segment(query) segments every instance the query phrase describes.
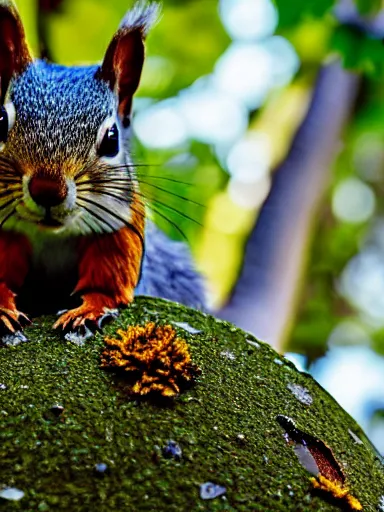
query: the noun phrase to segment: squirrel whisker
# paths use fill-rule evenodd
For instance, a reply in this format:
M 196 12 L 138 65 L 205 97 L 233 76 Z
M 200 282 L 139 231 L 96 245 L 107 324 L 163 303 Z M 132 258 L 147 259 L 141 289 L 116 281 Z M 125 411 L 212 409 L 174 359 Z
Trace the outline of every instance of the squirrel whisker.
M 18 185 L 19 187 L 22 184 L 20 179 L 15 179 L 2 176 L 0 176 L 0 184 L 2 183 Z
M 0 192 L 0 198 L 8 197 L 9 196 L 13 195 L 14 192 L 22 192 L 22 188 L 20 186 L 16 187 L 12 185 L 11 187 L 7 185 L 7 189 Z M 0 189 L 1 187 L 1 181 L 0 183 Z
M 4 204 L 0 204 L 0 211 L 3 210 L 8 207 L 12 205 L 12 203 L 13 203 L 17 197 L 13 196 L 11 200 L 10 200 Z M 17 204 L 21 202 L 22 194 L 18 195 L 18 196 L 20 199 Z
M 180 216 L 195 223 L 200 226 L 203 226 L 200 222 L 174 207 L 166 203 L 148 195 L 141 191 L 140 192 L 136 192 L 138 196 L 145 200 L 146 204 L 154 211 L 153 207 L 153 203 L 157 204 L 165 208 L 174 212 Z M 104 189 L 88 188 L 84 188 L 83 189 L 81 185 L 77 187 L 79 192 L 93 192 L 114 198 L 120 201 L 125 201 L 122 197 L 117 196 L 113 194 L 106 189 L 110 188 L 112 189 L 115 187 L 113 185 L 109 185 Z M 189 201 L 187 198 L 171 193 L 171 194 L 184 200 Z M 87 183 L 91 184 L 98 183 L 90 179 Z M 205 206 L 190 200 L 190 202 L 198 205 L 203 207 Z M 117 188 L 115 190 L 125 190 L 127 189 Z M 93 203 L 99 207 L 101 204 Z M 80 197 L 86 201 L 88 199 Z M 165 219 L 170 222 L 168 218 Z M 103 180 L 106 181 L 108 184 L 108 180 Z M 86 183 L 84 182 L 82 185 Z
M 95 233 L 96 232 L 92 224 L 85 218 L 81 218 L 80 220 L 80 224 L 81 222 L 86 226 L 87 226 L 91 233 Z M 81 225 L 80 228 L 81 230 Z
M 1 171 L 1 180 L 6 180 L 20 183 L 21 182 L 21 178 L 19 175 L 15 175 L 15 173 L 9 172 L 4 171 L 4 169 L 0 167 Z
M 180 216 L 195 223 L 200 226 L 203 226 L 200 222 L 174 207 L 169 205 L 168 204 L 161 201 L 152 197 L 150 197 L 146 195 L 141 192 L 137 193 L 141 198 L 146 200 L 149 201 L 150 206 L 153 203 L 160 205 L 164 208 L 166 208 L 174 212 Z
M 11 160 L 2 156 L 0 156 L 0 162 L 1 176 L 5 176 L 10 177 L 17 179 L 17 178 L 20 179 L 23 175 L 23 174 L 19 166 Z
M 81 197 L 80 200 L 98 208 L 106 213 L 111 217 L 113 217 L 120 222 L 126 227 L 130 229 L 137 235 L 140 240 L 142 246 L 144 249 L 144 240 L 142 235 L 136 227 L 131 223 L 115 212 L 111 210 L 104 205 L 88 198 Z M 92 214 L 96 216 L 94 211 L 92 209 Z M 83 204 L 83 208 L 88 210 Z M 144 216 L 144 213 L 141 214 Z M 112 230 L 115 231 L 115 228 Z M 106 219 L 101 219 L 104 220 Z
M 184 232 L 176 223 L 171 220 L 157 208 L 153 207 L 153 205 L 149 205 L 149 209 L 161 218 L 168 222 L 182 237 L 185 241 L 189 243 L 188 237 L 186 236 Z
M 150 174 L 147 175 L 143 174 L 142 175 L 146 178 L 168 181 L 174 183 L 180 184 L 184 186 L 187 186 L 196 187 L 196 183 L 185 182 L 174 178 L 170 178 L 165 176 L 158 176 Z M 140 175 L 136 175 L 137 180 L 140 182 L 142 181 L 141 176 L 141 173 Z
M 107 182 L 105 186 L 98 187 L 96 186 L 100 183 L 92 181 L 83 182 L 83 183 L 77 187 L 77 190 L 81 192 L 84 191 L 91 191 L 96 190 L 96 189 L 101 191 L 104 190 L 112 190 L 126 192 L 131 192 L 130 188 L 127 187 L 122 185 L 123 186 L 117 186 L 120 185 L 120 184 L 114 185 Z M 96 185 L 95 187 L 93 186 Z
M 122 186 L 124 182 L 132 183 L 132 178 L 125 178 L 120 176 L 115 178 L 114 180 L 112 176 L 110 179 L 90 179 L 86 181 L 81 182 L 77 187 L 78 190 L 86 190 L 82 188 L 85 185 L 108 185 L 104 188 L 111 188 L 117 190 L 126 190 L 127 188 Z M 184 196 L 180 195 L 158 186 L 150 183 L 146 181 L 139 179 L 140 182 L 148 186 L 178 198 L 179 199 L 187 201 L 201 207 L 205 208 L 205 205 L 202 204 Z M 169 180 L 172 181 L 177 181 L 175 180 Z M 117 186 L 121 185 L 121 187 Z
M 91 217 L 99 221 L 95 224 L 98 225 L 101 229 L 101 231 L 105 231 L 102 227 L 103 224 L 107 226 L 110 231 L 114 232 L 116 227 L 111 224 L 104 218 L 100 216 L 96 213 L 90 208 L 77 202 L 77 206 L 83 209 L 89 213 Z M 83 219 L 83 220 L 89 227 L 89 224 Z M 91 226 L 91 230 L 94 232 L 97 232 L 92 228 Z
M 87 180 L 93 183 L 108 183 L 116 181 L 127 181 L 132 183 L 133 179 L 132 176 L 123 176 L 119 173 L 114 174 L 110 171 L 108 171 L 108 178 L 103 177 L 102 179 L 98 180 L 93 179 Z M 194 183 L 183 182 L 183 181 L 163 176 L 148 175 L 142 174 L 146 178 L 163 180 L 178 184 L 187 186 L 196 187 L 196 184 Z M 140 183 L 145 183 L 142 179 L 141 175 L 136 174 L 135 179 Z M 85 183 L 84 181 L 80 184 Z
M 89 192 L 98 190 L 95 188 L 89 188 L 91 186 L 105 183 L 107 185 L 105 187 L 98 189 L 99 193 L 103 193 L 104 189 L 106 191 L 110 190 L 115 191 L 127 191 L 126 187 L 122 186 L 122 184 L 113 184 L 113 182 L 110 183 L 109 180 L 99 180 L 95 181 L 93 180 L 89 180 L 80 184 L 82 185 L 78 185 L 77 190 L 82 192 L 89 191 Z M 145 181 L 141 181 L 141 183 L 148 186 L 172 196 L 176 198 L 187 202 L 206 209 L 206 206 L 196 201 L 184 196 L 180 195 L 168 190 Z M 84 184 L 87 188 L 83 188 Z
M 16 211 L 16 206 L 0 223 L 0 228 L 3 227 L 3 226 L 6 222 L 8 220 L 14 215 Z
M 1 229 L 8 219 L 9 220 L 16 212 L 16 211 L 18 204 L 20 204 L 22 196 L 23 195 L 19 195 L 20 199 L 15 203 L 15 198 L 12 198 L 12 200 L 3 205 L 0 205 L 0 211 L 12 205 L 12 203 L 14 203 L 11 212 L 5 216 L 5 217 L 0 223 L 0 227 Z
M 90 192 L 97 195 L 105 195 L 105 196 L 113 198 L 125 204 L 127 203 L 127 198 L 120 195 L 121 196 L 112 193 L 104 189 L 99 189 L 95 187 L 96 188 L 83 188 L 82 187 L 81 192 Z M 127 191 L 126 189 L 118 189 L 124 191 L 128 192 Z M 80 194 L 79 193 L 79 197 L 82 198 Z
M 154 189 L 158 190 L 173 196 L 179 199 L 184 200 L 188 202 L 196 205 L 200 207 L 206 208 L 206 206 L 201 203 L 197 202 L 196 201 L 189 198 L 185 197 L 158 186 L 152 184 L 148 182 L 144 181 L 140 179 L 140 183 L 148 186 L 153 188 Z
M 182 237 L 185 241 L 189 243 L 189 239 L 181 228 L 157 208 L 156 208 L 151 204 L 146 204 L 146 206 L 148 206 L 150 212 L 152 212 L 164 220 L 174 228 Z M 131 210 L 137 214 L 139 215 L 143 215 L 143 211 L 138 211 L 133 207 L 131 205 Z
M 105 165 L 100 166 L 100 162 L 96 161 L 88 166 L 84 168 L 77 174 L 76 174 L 74 178 L 75 182 L 87 174 L 95 174 L 105 176 L 105 172 L 115 171 L 119 171 L 126 170 L 132 173 L 132 169 L 139 167 L 148 167 L 153 165 L 149 164 L 125 164 L 113 166 Z M 128 178 L 132 181 L 132 177 Z
M 193 183 L 184 182 L 175 178 L 170 178 L 165 176 L 161 176 L 152 174 L 145 174 L 141 169 L 149 167 L 160 167 L 160 164 L 121 164 L 123 165 L 109 166 L 107 170 L 108 172 L 108 176 L 114 176 L 113 171 L 118 171 L 126 169 L 129 169 L 130 176 L 129 179 L 132 180 L 133 171 L 137 168 L 140 168 L 140 173 L 135 173 L 134 175 L 136 179 L 140 182 L 142 174 L 146 178 L 150 178 L 155 179 L 164 180 L 189 186 L 197 186 Z M 120 178 L 120 174 L 118 173 L 114 175 Z

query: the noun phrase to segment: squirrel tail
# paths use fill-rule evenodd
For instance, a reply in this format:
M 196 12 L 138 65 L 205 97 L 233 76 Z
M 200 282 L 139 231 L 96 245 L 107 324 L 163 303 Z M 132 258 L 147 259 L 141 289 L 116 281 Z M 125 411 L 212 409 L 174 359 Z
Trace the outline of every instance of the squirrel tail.
M 149 220 L 146 227 L 146 244 L 142 267 L 142 277 L 135 291 L 135 295 L 146 295 L 163 298 L 183 304 L 187 306 L 203 310 L 207 309 L 206 291 L 204 287 L 203 279 L 194 266 L 193 260 L 188 248 L 185 243 L 171 240 Z

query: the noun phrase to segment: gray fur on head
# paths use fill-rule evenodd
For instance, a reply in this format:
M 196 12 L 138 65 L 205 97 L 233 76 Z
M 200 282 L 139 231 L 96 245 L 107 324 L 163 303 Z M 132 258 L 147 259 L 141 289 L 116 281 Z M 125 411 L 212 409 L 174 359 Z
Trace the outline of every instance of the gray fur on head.
M 105 119 L 110 116 L 116 108 L 116 101 L 107 84 L 95 78 L 96 67 L 68 68 L 35 60 L 25 72 L 14 80 L 11 86 L 10 97 L 16 108 L 16 124 L 10 132 L 6 150 L 25 164 L 36 166 L 54 166 L 76 161 L 82 164 L 88 160 L 94 147 L 99 128 Z

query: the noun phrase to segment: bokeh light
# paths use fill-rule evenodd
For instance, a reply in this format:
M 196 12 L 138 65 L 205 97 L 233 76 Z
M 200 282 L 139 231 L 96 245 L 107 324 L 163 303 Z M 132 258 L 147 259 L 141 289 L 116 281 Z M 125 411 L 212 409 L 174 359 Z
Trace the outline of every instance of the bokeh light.
M 274 87 L 281 87 L 286 85 L 291 82 L 292 79 L 299 69 L 300 63 L 297 53 L 292 44 L 286 39 L 280 36 L 273 36 L 264 41 L 264 48 L 270 55 L 272 62 L 272 71 L 271 82 Z
M 256 211 L 261 205 L 269 193 L 271 182 L 270 176 L 267 175 L 262 178 L 250 183 L 236 179 L 229 180 L 228 192 L 229 196 L 234 203 L 244 208 Z
M 228 49 L 220 58 L 215 67 L 214 78 L 217 87 L 238 100 L 250 109 L 255 109 L 261 106 L 265 99 L 273 84 L 273 59 L 270 52 L 262 45 L 257 44 L 233 43 Z
M 349 261 L 341 276 L 340 283 L 340 291 L 349 301 L 352 304 L 363 313 L 366 319 L 369 319 L 377 325 L 384 325 L 384 262 L 382 252 L 375 247 L 367 247 Z
M 220 0 L 220 14 L 224 25 L 229 35 L 235 40 L 251 40 L 264 38 L 272 34 L 276 28 L 278 20 L 278 15 L 276 9 L 270 0 Z
M 248 123 L 248 115 L 246 111 L 237 101 L 226 94 L 216 89 L 209 78 L 205 78 L 187 89 L 181 92 L 179 99 L 179 109 L 187 124 L 190 136 L 208 144 L 231 144 L 236 140 L 246 131 Z
M 143 144 L 150 148 L 163 149 L 175 148 L 183 145 L 188 139 L 188 133 L 185 121 L 181 115 L 175 100 L 166 100 L 139 112 L 138 112 L 134 119 L 133 127 L 137 136 Z
M 336 188 L 333 197 L 332 203 L 333 211 L 336 217 L 345 222 L 358 223 L 365 222 L 373 215 L 375 207 L 375 197 L 371 188 L 365 183 L 363 181 L 356 178 L 348 178 L 340 183 Z
M 251 183 L 264 177 L 270 172 L 271 158 L 271 150 L 269 137 L 262 133 L 252 132 L 252 134 L 248 135 L 240 140 L 232 146 L 229 152 L 226 163 L 228 171 L 231 176 L 245 183 L 249 182 Z

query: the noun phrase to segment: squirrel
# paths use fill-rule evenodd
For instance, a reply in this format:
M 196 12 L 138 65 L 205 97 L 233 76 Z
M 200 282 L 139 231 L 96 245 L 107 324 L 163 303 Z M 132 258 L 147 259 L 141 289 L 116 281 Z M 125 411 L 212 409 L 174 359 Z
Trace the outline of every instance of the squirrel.
M 195 307 L 204 307 L 204 291 L 201 276 L 195 269 L 188 249 L 184 243 L 172 241 L 148 219 L 129 149 L 132 98 L 139 85 L 145 54 L 145 39 L 150 26 L 158 18 L 159 7 L 157 3 L 138 2 L 126 15 L 108 47 L 101 65 L 68 67 L 32 58 L 26 40 L 22 22 L 12 0 L 0 0 L 0 332 L 3 337 L 20 333 L 30 321 L 22 309 L 34 312 L 49 312 L 70 305 L 71 309 L 63 311 L 53 327 L 71 333 L 87 329 L 93 333 L 109 315 L 114 315 L 119 307 L 128 305 L 138 293 L 161 297 Z

